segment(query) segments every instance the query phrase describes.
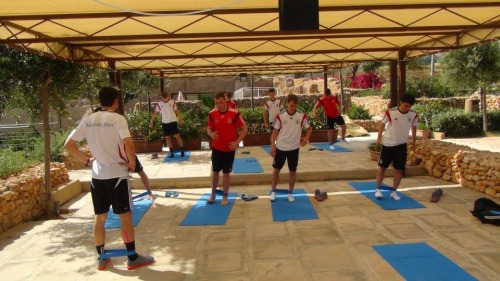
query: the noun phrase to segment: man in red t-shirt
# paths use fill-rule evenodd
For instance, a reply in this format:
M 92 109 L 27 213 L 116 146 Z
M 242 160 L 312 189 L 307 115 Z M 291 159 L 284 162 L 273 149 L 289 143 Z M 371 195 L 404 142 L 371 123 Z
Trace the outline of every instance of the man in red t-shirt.
M 229 189 L 230 177 L 235 156 L 235 151 L 240 143 L 246 135 L 248 130 L 245 122 L 237 110 L 228 107 L 224 93 L 217 93 L 215 97 L 216 108 L 211 111 L 208 116 L 207 134 L 212 138 L 212 153 L 211 157 L 212 163 L 212 169 L 211 182 L 212 192 L 210 197 L 206 202 L 211 203 L 216 199 L 216 192 L 218 184 L 220 171 L 223 170 L 223 197 L 221 205 L 228 205 L 228 200 L 227 198 Z M 239 135 L 238 128 L 240 129 Z
M 346 127 L 345 122 L 339 111 L 340 103 L 337 96 L 331 96 L 331 91 L 328 87 L 325 91 L 325 95 L 319 99 L 315 106 L 313 110 L 312 117 L 316 118 L 317 114 L 316 113 L 317 108 L 322 107 L 324 111 L 327 118 L 327 135 L 331 150 L 336 149 L 333 145 L 335 141 L 333 138 L 333 129 L 335 128 L 335 124 L 338 124 L 341 128 L 341 132 L 342 136 L 341 140 L 347 142 L 345 138 L 346 131 Z

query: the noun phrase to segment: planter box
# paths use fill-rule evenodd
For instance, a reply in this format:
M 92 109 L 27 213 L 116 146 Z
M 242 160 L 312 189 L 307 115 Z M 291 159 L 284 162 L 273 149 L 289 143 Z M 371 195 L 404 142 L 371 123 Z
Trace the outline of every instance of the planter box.
M 243 140 L 244 147 L 245 146 L 253 146 L 270 145 L 270 140 L 271 134 L 269 133 L 250 133 L 252 134 L 247 134 Z
M 146 140 L 133 140 L 136 152 L 137 153 L 162 152 L 163 142 L 162 138 L 159 140 L 148 141 Z
M 183 140 L 184 148 L 184 150 L 189 151 L 197 150 L 201 150 L 201 138 L 193 138 L 195 139 Z M 177 143 L 177 142 L 173 136 L 172 139 L 172 143 L 174 152 L 175 151 L 179 150 L 180 148 Z
M 423 130 L 419 129 L 418 131 L 417 129 L 417 136 L 420 136 L 425 139 L 429 139 L 431 135 L 431 131 L 429 130 Z
M 380 157 L 380 152 L 374 151 L 369 149 L 370 155 L 370 157 L 373 161 L 377 161 L 377 163 Z
M 309 142 L 328 142 L 327 131 L 328 130 L 313 130 L 310 138 Z M 333 140 L 336 141 L 338 136 L 338 132 L 337 130 L 333 130 Z M 303 138 L 305 135 L 305 133 L 303 133 Z

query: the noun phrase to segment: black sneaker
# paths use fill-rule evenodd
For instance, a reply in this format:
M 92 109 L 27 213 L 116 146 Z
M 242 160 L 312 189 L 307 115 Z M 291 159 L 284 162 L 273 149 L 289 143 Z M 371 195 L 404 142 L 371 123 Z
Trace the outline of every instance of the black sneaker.
M 185 152 L 183 150 L 180 155 L 181 157 L 185 157 Z
M 174 158 L 174 154 L 172 152 L 169 156 L 169 158 Z

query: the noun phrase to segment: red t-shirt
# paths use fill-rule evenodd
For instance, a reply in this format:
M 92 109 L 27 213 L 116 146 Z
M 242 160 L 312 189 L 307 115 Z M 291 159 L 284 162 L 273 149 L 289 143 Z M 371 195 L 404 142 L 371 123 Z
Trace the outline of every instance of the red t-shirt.
M 229 143 L 237 140 L 238 136 L 238 129 L 246 125 L 245 122 L 239 112 L 236 110 L 228 107 L 225 112 L 221 112 L 217 109 L 213 109 L 209 114 L 208 119 L 208 125 L 212 130 L 212 132 L 218 131 L 219 138 L 215 140 L 212 140 L 212 147 L 220 151 L 227 152 L 232 151 L 229 147 Z
M 232 101 L 227 101 L 227 105 L 228 107 L 233 109 L 237 109 L 236 104 Z
M 319 99 L 315 106 L 315 107 L 319 107 L 322 106 L 326 115 L 331 118 L 334 118 L 340 115 L 337 105 L 340 105 L 340 101 L 339 103 L 337 96 L 332 95 L 328 96 L 324 96 Z

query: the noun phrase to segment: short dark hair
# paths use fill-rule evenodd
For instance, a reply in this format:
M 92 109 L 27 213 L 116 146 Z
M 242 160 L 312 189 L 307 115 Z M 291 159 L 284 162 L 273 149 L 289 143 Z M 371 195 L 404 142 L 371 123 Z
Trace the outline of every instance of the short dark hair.
M 168 92 L 164 91 L 165 92 L 162 92 L 161 96 L 162 94 L 162 98 L 170 98 L 170 94 Z
M 114 102 L 118 97 L 118 90 L 112 87 L 105 87 L 101 88 L 98 95 L 99 95 L 99 100 L 102 107 L 107 107 L 112 106 Z
M 225 98 L 225 94 L 223 93 L 218 93 L 214 95 L 215 99 L 224 98 Z
M 331 90 L 328 88 L 326 88 L 325 93 L 326 95 L 330 95 L 331 94 Z
M 232 98 L 233 94 L 233 93 L 229 91 L 228 90 L 225 94 L 226 97 L 230 99 Z
M 267 91 L 270 92 L 274 92 L 275 94 L 275 89 L 273 88 L 271 88 Z
M 296 102 L 294 103 L 298 104 L 298 96 L 294 94 L 289 94 L 287 97 L 287 102 Z
M 416 100 L 415 98 L 416 97 L 411 94 L 404 94 L 401 98 L 401 102 L 403 103 L 407 103 L 411 105 L 414 105 Z

